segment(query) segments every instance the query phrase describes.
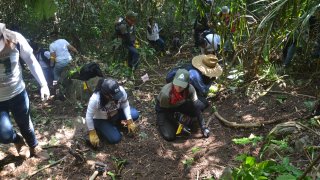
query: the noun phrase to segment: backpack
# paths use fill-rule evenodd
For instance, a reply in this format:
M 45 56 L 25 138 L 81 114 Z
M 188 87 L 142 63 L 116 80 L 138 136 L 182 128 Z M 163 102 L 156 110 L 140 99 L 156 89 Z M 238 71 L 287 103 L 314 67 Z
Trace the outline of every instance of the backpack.
M 97 76 L 102 77 L 103 77 L 102 71 L 101 70 L 98 64 L 94 62 L 90 62 L 89 64 L 86 64 L 82 66 L 80 70 L 80 74 L 78 78 L 75 78 L 83 81 L 86 81 L 92 78 Z
M 49 66 L 50 66 L 50 59 L 47 58 L 44 54 L 44 53 L 46 50 L 42 48 L 41 48 L 36 55 L 35 55 L 37 60 L 39 61 L 43 61 L 44 62 Z
M 125 18 L 123 17 L 118 17 L 115 22 L 115 36 L 116 38 L 120 37 L 121 38 L 123 34 L 122 33 L 120 27 L 120 25 L 125 24 Z

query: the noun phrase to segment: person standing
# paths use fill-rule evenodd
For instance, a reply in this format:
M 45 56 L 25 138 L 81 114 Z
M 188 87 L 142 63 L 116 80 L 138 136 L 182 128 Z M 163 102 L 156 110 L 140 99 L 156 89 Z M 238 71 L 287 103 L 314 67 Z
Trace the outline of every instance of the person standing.
M 164 40 L 160 37 L 159 32 L 162 30 L 158 28 L 158 23 L 155 22 L 153 17 L 151 17 L 148 19 L 147 32 L 147 38 L 150 43 L 155 46 L 162 52 L 164 52 Z
M 95 147 L 99 146 L 100 142 L 100 138 L 106 139 L 110 144 L 115 144 L 120 142 L 122 136 L 118 128 L 119 128 L 121 124 L 127 126 L 129 133 L 136 133 L 137 127 L 134 122 L 139 118 L 139 113 L 136 109 L 131 107 L 127 98 L 127 94 L 123 87 L 118 84 L 116 80 L 109 78 L 105 79 L 100 79 L 89 101 L 87 110 L 86 115 L 86 123 L 88 128 L 89 134 L 89 139 L 91 144 Z
M 139 54 L 137 50 L 135 45 L 136 41 L 136 34 L 135 29 L 136 19 L 138 14 L 132 11 L 128 11 L 126 14 L 125 18 L 120 22 L 118 23 L 118 27 L 116 27 L 116 30 L 119 38 L 120 37 L 122 39 L 122 43 L 128 50 L 129 55 L 127 63 L 130 68 L 131 68 L 133 72 L 137 67 L 139 63 Z
M 22 72 L 21 65 L 19 62 L 19 56 L 26 63 L 32 74 L 40 85 L 41 87 L 40 92 L 42 100 L 47 100 L 50 95 L 49 89 L 41 68 L 33 53 L 33 51 L 24 36 L 17 32 L 12 31 L 6 28 L 5 24 L 0 23 L 0 142 L 5 144 L 14 143 L 17 151 L 20 155 L 21 148 L 25 145 L 24 139 L 29 147 L 30 153 L 30 157 L 36 156 L 40 149 L 38 146 L 38 142 L 36 138 L 32 121 L 30 115 L 30 106 L 28 94 L 25 88 L 25 84 L 22 77 Z M 10 120 L 10 113 L 11 113 L 20 130 L 22 136 L 15 131 Z
M 72 58 L 72 57 L 69 51 L 71 51 L 75 53 L 78 53 L 77 49 L 70 44 L 67 40 L 63 39 L 57 39 L 58 34 L 55 31 L 52 35 L 52 38 L 56 39 L 55 41 L 50 44 L 49 48 L 50 52 L 51 66 L 54 66 L 53 71 L 54 77 L 54 81 L 58 81 L 64 68 L 71 62 Z

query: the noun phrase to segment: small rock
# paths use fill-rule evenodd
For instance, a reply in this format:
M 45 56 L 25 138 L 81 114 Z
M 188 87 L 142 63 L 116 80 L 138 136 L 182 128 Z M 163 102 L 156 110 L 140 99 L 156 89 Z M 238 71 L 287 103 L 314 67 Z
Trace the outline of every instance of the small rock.
M 15 170 L 15 168 L 16 168 L 14 163 L 10 163 L 10 164 L 5 165 L 3 170 L 6 171 L 11 172 Z

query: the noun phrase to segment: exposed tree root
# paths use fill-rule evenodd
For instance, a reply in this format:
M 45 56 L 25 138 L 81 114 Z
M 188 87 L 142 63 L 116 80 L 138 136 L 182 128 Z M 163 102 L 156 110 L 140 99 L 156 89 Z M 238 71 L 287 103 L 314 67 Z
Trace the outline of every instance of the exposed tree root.
M 299 111 L 291 113 L 280 118 L 278 118 L 271 120 L 261 122 L 245 123 L 241 123 L 233 122 L 229 121 L 220 115 L 216 108 L 217 107 L 213 107 L 213 112 L 215 116 L 216 117 L 225 125 L 229 127 L 238 128 L 254 128 L 261 127 L 268 124 L 272 124 L 277 122 L 286 120 L 287 119 L 294 114 L 298 113 Z M 211 117 L 207 123 L 207 127 L 208 126 L 210 122 L 213 118 Z M 294 118 L 297 119 L 299 118 Z

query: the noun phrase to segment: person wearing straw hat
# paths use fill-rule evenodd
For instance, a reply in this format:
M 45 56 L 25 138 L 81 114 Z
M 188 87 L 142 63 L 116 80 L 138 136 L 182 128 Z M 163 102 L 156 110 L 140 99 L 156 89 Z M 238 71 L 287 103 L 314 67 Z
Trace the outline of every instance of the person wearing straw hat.
M 42 100 L 47 100 L 50 95 L 49 89 L 41 68 L 33 53 L 34 52 L 24 36 L 17 32 L 12 31 L 6 28 L 5 24 L 0 23 L 0 142 L 6 144 L 13 143 L 20 156 L 22 148 L 25 144 L 24 139 L 29 147 L 30 153 L 30 157 L 39 155 L 40 148 L 38 146 L 38 142 L 36 138 L 34 128 L 31 120 L 29 99 L 22 76 L 21 64 L 19 62 L 19 56 L 26 63 L 29 69 L 41 87 L 40 92 Z M 15 131 L 11 122 L 11 117 L 10 112 L 20 130 L 21 136 Z
M 199 101 L 195 88 L 190 84 L 190 76 L 188 71 L 184 69 L 178 69 L 174 77 L 173 81 L 165 85 L 161 90 L 156 100 L 156 104 L 155 108 L 157 116 L 157 124 L 161 135 L 164 139 L 168 141 L 172 141 L 176 139 L 176 134 L 178 127 L 178 119 L 176 119 L 174 115 L 177 112 L 187 116 L 196 118 L 198 122 L 204 137 L 209 137 L 209 129 L 205 125 L 201 110 L 198 105 Z
M 209 104 L 206 98 L 209 91 L 210 86 L 213 84 L 215 79 L 221 75 L 223 71 L 221 67 L 218 63 L 218 58 L 214 55 L 211 54 L 207 55 L 199 55 L 194 57 L 191 64 L 187 64 L 182 67 L 178 67 L 180 68 L 184 68 L 189 72 L 190 76 L 190 82 L 196 90 L 198 98 L 199 98 L 201 103 L 199 105 L 201 106 L 201 110 L 203 110 L 209 106 Z M 176 73 L 178 68 L 174 68 L 167 74 L 166 79 L 167 82 L 171 82 Z

